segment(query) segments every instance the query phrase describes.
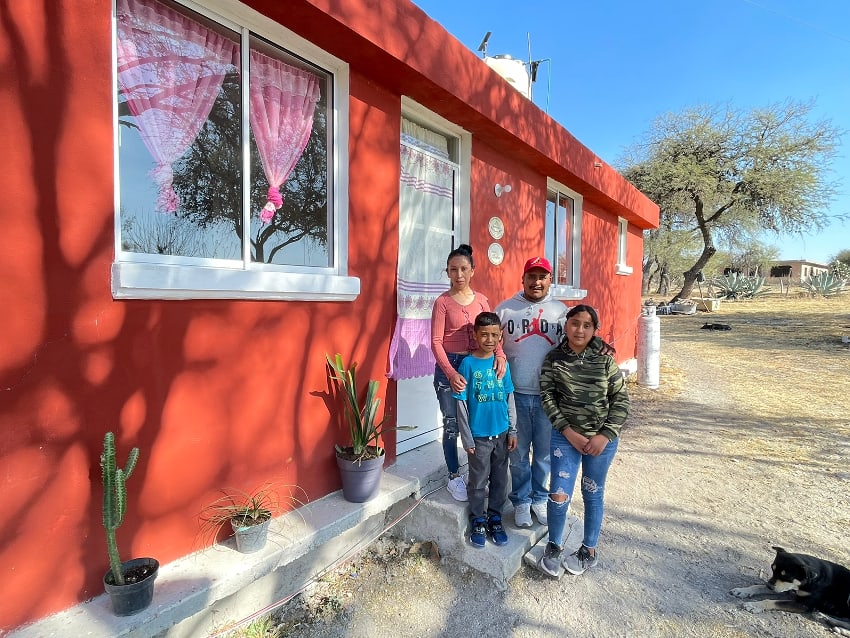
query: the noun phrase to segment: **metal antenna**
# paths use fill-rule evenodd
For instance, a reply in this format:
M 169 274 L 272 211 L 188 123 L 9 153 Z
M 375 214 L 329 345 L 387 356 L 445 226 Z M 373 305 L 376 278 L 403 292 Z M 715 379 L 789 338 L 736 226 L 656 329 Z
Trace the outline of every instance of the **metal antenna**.
M 487 31 L 482 41 L 477 50 L 482 53 L 482 57 L 486 57 L 487 48 L 487 44 L 490 37 L 492 33 L 491 31 Z
M 545 112 L 548 114 L 549 110 L 549 104 L 551 92 L 551 82 L 552 62 L 551 58 L 544 58 L 546 59 L 535 60 L 530 62 L 530 82 L 533 83 L 537 81 L 538 74 L 540 65 L 545 62 L 548 63 L 547 68 L 548 72 L 547 79 L 547 91 Z
M 548 73 L 546 103 L 545 111 L 548 115 L 549 109 L 549 104 L 551 89 L 551 58 L 547 58 L 536 60 L 532 60 L 531 51 L 530 33 L 527 33 L 528 51 L 528 63 L 527 63 L 529 74 L 529 99 L 533 99 L 533 84 L 537 81 L 539 66 L 544 62 L 548 62 Z

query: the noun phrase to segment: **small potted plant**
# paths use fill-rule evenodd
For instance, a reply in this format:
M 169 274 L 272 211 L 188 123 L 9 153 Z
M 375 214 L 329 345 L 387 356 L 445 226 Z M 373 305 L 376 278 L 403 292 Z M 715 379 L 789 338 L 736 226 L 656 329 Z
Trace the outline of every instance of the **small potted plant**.
M 389 428 L 385 425 L 388 419 L 386 414 L 379 420 L 378 413 L 381 401 L 377 394 L 380 384 L 375 380 L 369 380 L 363 393 L 357 385 L 356 362 L 347 367 L 344 363 L 341 354 L 337 353 L 333 358 L 326 354 L 328 373 L 335 405 L 342 406 L 344 423 L 348 428 L 351 446 L 335 445 L 337 464 L 341 473 L 344 499 L 353 502 L 364 502 L 374 497 L 379 491 L 385 452 L 378 441 L 388 429 L 413 429 L 413 425 L 399 428 Z
M 132 615 L 141 611 L 150 605 L 153 595 L 154 581 L 158 573 L 159 562 L 152 558 L 139 558 L 121 563 L 117 545 L 116 532 L 123 522 L 127 505 L 126 483 L 135 469 L 140 451 L 135 447 L 130 451 L 124 468 L 117 467 L 114 433 L 106 432 L 104 439 L 103 451 L 100 460 L 102 472 L 103 492 L 103 524 L 106 531 L 107 546 L 110 568 L 103 579 L 105 589 L 110 595 L 114 613 L 120 616 Z
M 301 488 L 288 487 L 290 492 L 282 499 L 279 491 L 272 483 L 267 483 L 250 492 L 234 489 L 220 489 L 221 496 L 204 508 L 200 515 L 203 534 L 212 540 L 217 538 L 222 528 L 226 527 L 233 531 L 235 538 L 237 550 L 242 553 L 250 553 L 258 551 L 264 547 L 267 541 L 269 525 L 272 517 L 304 503 L 292 494 L 294 489 L 304 492 Z

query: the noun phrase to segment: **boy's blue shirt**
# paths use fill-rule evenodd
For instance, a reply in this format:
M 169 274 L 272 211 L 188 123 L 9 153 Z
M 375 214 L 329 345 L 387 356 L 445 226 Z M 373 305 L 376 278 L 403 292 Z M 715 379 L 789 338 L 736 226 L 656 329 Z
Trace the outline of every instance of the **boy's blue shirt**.
M 497 436 L 508 430 L 516 430 L 509 414 L 508 398 L 514 391 L 509 366 L 506 362 L 506 371 L 502 379 L 498 379 L 493 368 L 494 356 L 484 359 L 471 355 L 464 358 L 458 367 L 458 371 L 467 381 L 467 386 L 462 392 L 453 394 L 455 399 L 466 402 L 469 413 L 469 426 L 473 437 Z

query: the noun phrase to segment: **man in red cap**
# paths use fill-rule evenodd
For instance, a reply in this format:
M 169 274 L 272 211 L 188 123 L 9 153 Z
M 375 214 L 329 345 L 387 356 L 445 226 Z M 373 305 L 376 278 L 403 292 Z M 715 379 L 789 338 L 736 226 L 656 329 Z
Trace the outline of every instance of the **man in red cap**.
M 496 307 L 495 312 L 499 315 L 503 333 L 503 348 L 509 362 L 514 386 L 517 415 L 518 445 L 510 454 L 510 468 L 512 479 L 512 490 L 509 497 L 515 508 L 515 524 L 519 527 L 529 527 L 533 524 L 532 512 L 542 526 L 547 524 L 547 503 L 549 491 L 551 424 L 541 404 L 539 383 L 540 369 L 546 354 L 559 343 L 562 337 L 567 308 L 564 303 L 551 297 L 552 266 L 546 257 L 532 257 L 526 261 L 523 271 L 522 290 Z M 613 351 L 606 344 L 607 352 Z
M 518 446 L 510 455 L 512 487 L 509 497 L 515 508 L 515 524 L 519 527 L 530 527 L 532 510 L 540 524 L 547 525 L 546 513 L 548 494 L 550 463 L 549 453 L 551 425 L 540 403 L 539 376 L 540 368 L 545 356 L 561 339 L 567 308 L 563 303 L 551 297 L 549 291 L 552 281 L 551 263 L 545 257 L 533 257 L 525 263 L 522 280 L 523 290 L 497 306 L 495 312 L 499 315 L 503 331 L 503 348 L 510 364 L 514 383 L 517 414 Z

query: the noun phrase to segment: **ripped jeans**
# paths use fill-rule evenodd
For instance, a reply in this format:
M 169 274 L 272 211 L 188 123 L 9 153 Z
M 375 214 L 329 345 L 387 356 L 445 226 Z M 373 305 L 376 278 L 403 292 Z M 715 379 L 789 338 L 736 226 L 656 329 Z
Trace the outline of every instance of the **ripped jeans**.
M 581 488 L 584 511 L 584 528 L 583 545 L 589 548 L 596 548 L 602 524 L 604 509 L 604 489 L 608 471 L 618 448 L 619 437 L 609 442 L 601 454 L 597 456 L 583 454 L 574 448 L 559 431 L 552 429 L 550 452 L 551 467 L 550 494 L 567 494 L 566 502 L 559 503 L 549 498 L 547 502 L 547 510 L 549 541 L 562 546 L 566 520 L 579 469 L 582 473 Z
M 434 385 L 443 421 L 443 430 L 442 443 L 444 456 L 449 474 L 454 476 L 459 470 L 459 461 L 457 444 L 459 436 L 459 427 L 457 421 L 457 404 L 447 377 L 439 365 L 435 365 Z M 450 364 L 456 369 L 467 354 L 446 353 Z

